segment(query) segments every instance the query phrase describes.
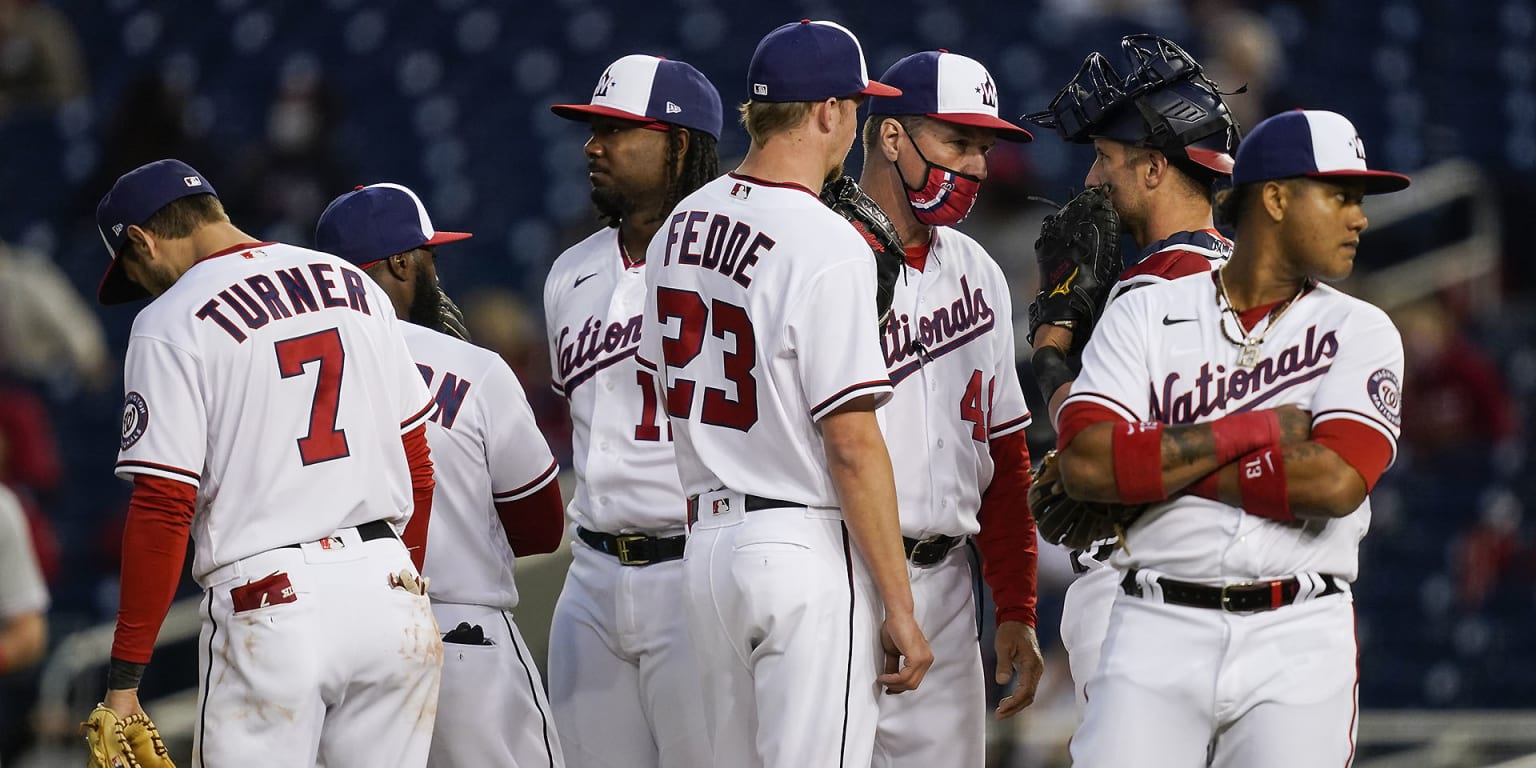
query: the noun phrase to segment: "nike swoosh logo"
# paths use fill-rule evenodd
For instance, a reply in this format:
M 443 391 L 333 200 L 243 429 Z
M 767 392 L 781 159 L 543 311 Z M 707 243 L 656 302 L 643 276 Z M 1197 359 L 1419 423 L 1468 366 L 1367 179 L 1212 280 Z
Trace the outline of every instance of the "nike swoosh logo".
M 1198 318 L 1186 318 L 1174 319 L 1167 315 L 1166 314 L 1162 321 L 1163 325 L 1168 326 L 1183 323 L 1196 321 Z
M 598 273 L 592 273 L 581 277 L 579 277 L 576 279 L 573 287 L 579 287 L 582 283 L 591 278 L 596 276 Z

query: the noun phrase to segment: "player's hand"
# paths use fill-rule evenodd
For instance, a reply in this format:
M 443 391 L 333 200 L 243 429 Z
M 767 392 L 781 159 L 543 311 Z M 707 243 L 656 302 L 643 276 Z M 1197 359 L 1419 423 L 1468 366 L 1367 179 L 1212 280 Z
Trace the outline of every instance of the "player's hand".
M 1312 422 L 1312 416 L 1310 412 L 1293 405 L 1283 405 L 1274 409 L 1280 423 L 1282 445 L 1290 445 L 1306 441 L 1310 438 Z
M 137 687 L 132 689 L 108 689 L 102 703 L 116 714 L 120 719 L 144 712 L 139 700 Z
M 884 654 L 884 673 L 876 679 L 890 695 L 917 688 L 933 661 L 933 655 L 927 640 L 911 613 L 888 615 L 881 626 L 881 641 Z
M 995 712 L 996 719 L 1001 720 L 1011 717 L 1032 704 L 1044 669 L 1043 657 L 1039 646 L 1035 628 L 1022 622 L 1006 621 L 997 626 L 995 637 L 995 648 L 997 660 L 995 679 L 999 685 L 1006 685 L 1013 677 L 1014 673 L 1018 673 L 1018 684 L 1014 691 L 1000 702 Z

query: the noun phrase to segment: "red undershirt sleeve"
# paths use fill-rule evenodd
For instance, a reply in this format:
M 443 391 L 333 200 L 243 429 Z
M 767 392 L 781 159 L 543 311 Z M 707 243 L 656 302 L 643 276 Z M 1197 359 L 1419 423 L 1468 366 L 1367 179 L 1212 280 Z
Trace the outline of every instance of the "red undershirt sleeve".
M 196 488 L 189 484 L 156 476 L 136 475 L 123 535 L 119 609 L 112 650 L 112 658 L 137 664 L 147 664 L 165 617 L 174 598 L 184 563 L 195 505 Z
M 1325 446 L 1338 455 L 1359 473 L 1365 483 L 1367 494 L 1371 491 L 1392 461 L 1392 446 L 1388 439 L 1375 429 L 1348 419 L 1332 419 L 1315 426 L 1311 435 L 1311 440 Z
M 1100 422 L 1125 422 L 1125 419 L 1106 407 L 1083 402 L 1067 403 L 1059 415 L 1058 424 L 1058 450 L 1067 447 L 1083 429 Z
M 544 487 L 525 497 L 512 501 L 496 502 L 495 506 L 509 545 L 516 556 L 522 556 L 552 552 L 558 548 L 563 532 L 564 512 L 559 483 L 552 478 Z
M 995 468 L 992 480 L 982 497 L 978 518 L 981 527 L 976 540 L 982 559 L 982 574 L 993 594 L 997 622 L 1018 621 L 1034 627 L 1036 623 L 1037 586 L 1037 543 L 1035 523 L 1027 505 L 1028 490 L 1031 478 L 1029 454 L 1024 430 L 1020 430 L 991 440 L 989 448 Z
M 422 569 L 426 551 L 427 537 L 432 508 L 433 492 L 435 486 L 425 423 L 402 435 L 402 442 L 410 470 L 414 504 L 414 510 L 403 534 L 402 539 L 418 572 Z

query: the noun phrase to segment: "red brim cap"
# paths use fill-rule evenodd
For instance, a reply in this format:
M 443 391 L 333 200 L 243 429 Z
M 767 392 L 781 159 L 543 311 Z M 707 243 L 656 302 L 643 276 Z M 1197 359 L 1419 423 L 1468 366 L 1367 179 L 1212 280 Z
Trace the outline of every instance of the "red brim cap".
M 586 104 L 557 104 L 550 107 L 553 113 L 563 118 L 579 121 L 587 121 L 593 115 L 644 123 L 654 122 L 651 118 L 610 107 Z
M 433 236 L 422 244 L 432 246 L 469 239 L 473 236 L 471 233 L 444 231 L 437 231 Z
M 99 283 L 97 297 L 100 304 L 108 306 L 136 301 L 150 297 L 149 292 L 129 279 L 122 267 L 121 254 L 114 258 Z
M 1339 171 L 1321 171 L 1304 174 L 1308 177 L 1339 180 L 1356 179 L 1364 181 L 1366 194 L 1377 194 L 1395 192 L 1407 188 L 1412 183 L 1407 175 L 1384 171 L 1366 170 L 1341 170 Z
M 884 84 L 874 80 L 870 80 L 865 88 L 857 93 L 864 95 L 887 97 L 893 97 L 902 95 L 902 90 Z
M 1234 166 L 1234 159 L 1229 153 L 1190 146 L 1184 149 L 1186 155 L 1194 162 L 1204 167 L 1221 174 L 1231 176 Z
M 1033 141 L 1033 135 L 1025 129 L 994 116 L 986 114 L 968 113 L 930 113 L 925 116 L 939 121 L 962 125 L 986 128 L 996 131 L 999 138 L 1020 143 Z

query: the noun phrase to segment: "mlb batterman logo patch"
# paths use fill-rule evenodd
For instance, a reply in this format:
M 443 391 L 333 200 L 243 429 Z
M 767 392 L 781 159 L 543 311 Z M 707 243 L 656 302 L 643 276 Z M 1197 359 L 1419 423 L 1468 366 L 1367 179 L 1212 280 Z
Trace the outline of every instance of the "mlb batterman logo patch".
M 138 392 L 129 392 L 126 397 L 121 426 L 120 446 L 121 450 L 126 450 L 132 447 L 143 435 L 147 428 L 149 421 L 149 415 L 146 401 Z
M 1401 396 L 1399 380 L 1396 374 L 1388 369 L 1379 369 L 1371 375 L 1368 381 L 1368 393 L 1373 404 L 1394 427 L 1401 427 Z

